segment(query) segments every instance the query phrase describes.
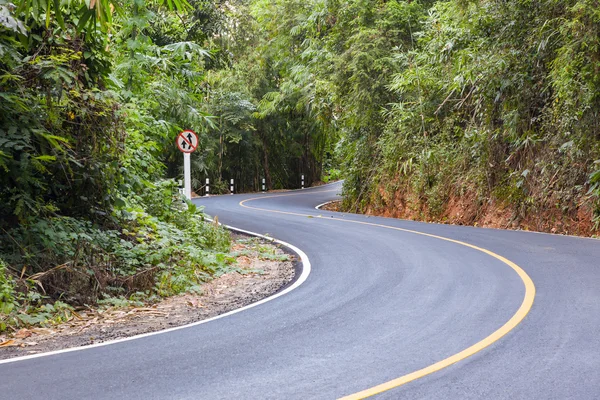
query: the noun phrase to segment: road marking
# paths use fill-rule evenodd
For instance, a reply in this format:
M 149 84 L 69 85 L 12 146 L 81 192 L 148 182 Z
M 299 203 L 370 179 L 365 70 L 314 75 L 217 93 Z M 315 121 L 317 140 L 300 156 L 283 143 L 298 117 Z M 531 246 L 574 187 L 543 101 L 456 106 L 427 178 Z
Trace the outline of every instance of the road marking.
M 253 198 L 241 201 L 239 205 L 245 208 L 263 211 L 297 216 L 318 218 L 330 221 L 338 221 L 378 227 L 420 235 L 450 242 L 470 248 L 484 253 L 504 263 L 516 272 L 524 284 L 525 290 L 523 301 L 514 315 L 502 326 L 484 339 L 465 349 L 451 356 L 426 367 L 403 376 L 353 394 L 343 397 L 342 400 L 353 400 L 367 398 L 398 387 L 446 368 L 467 358 L 479 352 L 495 343 L 515 328 L 528 314 L 534 302 L 536 290 L 533 282 L 526 272 L 518 265 L 502 256 L 491 251 L 465 242 L 445 237 L 417 231 L 369 222 L 350 220 L 331 216 L 331 217 L 316 216 L 309 214 L 288 212 L 249 206 L 244 204 L 253 201 L 277 197 L 311 194 L 304 192 L 288 194 Z
M 301 191 L 300 190 L 292 192 L 293 193 L 288 192 L 284 194 L 272 195 L 250 198 L 242 201 L 238 204 L 245 208 L 262 211 L 281 214 L 298 216 L 307 217 L 316 217 L 320 218 L 323 216 L 315 216 L 310 214 L 298 213 L 284 211 L 278 210 L 266 209 L 244 205 L 247 202 L 264 199 L 268 199 L 272 198 L 293 196 L 300 195 L 307 195 L 317 193 L 323 193 L 336 192 L 340 190 L 334 189 L 323 191 L 313 191 L 309 192 L 308 190 Z M 338 219 L 336 218 L 326 218 L 329 219 Z M 339 219 L 341 221 L 345 221 L 347 220 Z
M 324 206 L 335 202 L 335 200 L 333 201 L 328 201 L 324 203 L 322 203 L 314 207 L 317 210 L 321 210 L 322 206 L 323 208 Z
M 288 293 L 297 288 L 305 282 L 311 272 L 311 264 L 307 255 L 300 249 L 288 243 L 253 232 L 244 230 L 230 226 L 224 225 L 227 228 L 238 232 L 262 238 L 287 247 L 300 256 L 302 263 L 302 272 L 296 281 L 290 286 L 283 290 L 263 299 L 245 306 L 211 318 L 180 326 L 119 339 L 112 340 L 100 343 L 52 351 L 48 352 L 0 360 L 0 365 L 17 362 L 30 359 L 43 357 L 65 353 L 90 349 L 92 348 L 105 346 L 170 332 L 192 327 L 203 324 L 235 314 L 260 305 L 273 300 Z

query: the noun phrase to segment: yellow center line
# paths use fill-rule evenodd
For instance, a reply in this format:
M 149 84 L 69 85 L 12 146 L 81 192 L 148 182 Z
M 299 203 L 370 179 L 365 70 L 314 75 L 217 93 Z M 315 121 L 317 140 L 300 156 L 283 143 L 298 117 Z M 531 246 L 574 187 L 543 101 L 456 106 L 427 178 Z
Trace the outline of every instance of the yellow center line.
M 516 272 L 524 284 L 525 290 L 523 301 L 514 315 L 502 326 L 484 339 L 461 351 L 451 356 L 426 367 L 389 381 L 353 394 L 348 395 L 340 399 L 347 400 L 364 399 L 403 385 L 441 370 L 469 357 L 492 345 L 515 328 L 526 316 L 533 306 L 536 291 L 534 283 L 526 272 L 519 266 L 506 258 L 491 251 L 462 241 L 422 232 L 375 223 L 351 220 L 334 217 L 315 216 L 307 214 L 282 211 L 249 206 L 244 203 L 262 199 L 308 194 L 312 194 L 316 192 L 302 192 L 297 193 L 251 198 L 240 202 L 239 205 L 245 208 L 280 214 L 319 218 L 323 219 L 378 227 L 420 235 L 450 242 L 470 248 L 484 253 L 504 263 Z

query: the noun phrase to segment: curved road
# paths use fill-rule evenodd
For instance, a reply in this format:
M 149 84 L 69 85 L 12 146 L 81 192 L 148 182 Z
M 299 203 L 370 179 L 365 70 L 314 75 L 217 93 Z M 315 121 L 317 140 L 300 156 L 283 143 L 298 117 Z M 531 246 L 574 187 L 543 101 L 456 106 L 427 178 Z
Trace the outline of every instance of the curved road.
M 484 340 L 484 348 L 446 368 L 375 396 L 384 399 L 600 399 L 600 242 L 596 240 L 521 232 L 440 225 L 314 210 L 314 206 L 337 197 L 339 183 L 313 189 L 279 194 L 223 196 L 197 200 L 210 215 L 218 215 L 220 222 L 285 240 L 306 252 L 313 267 L 304 284 L 285 295 L 245 311 L 193 327 L 96 348 L 0 364 L 0 399 L 333 399 L 359 392 L 428 367 Z M 502 337 L 489 340 L 489 336 L 512 320 L 517 325 Z M 529 276 L 535 285 L 535 301 L 529 311 L 534 288 L 526 282 Z

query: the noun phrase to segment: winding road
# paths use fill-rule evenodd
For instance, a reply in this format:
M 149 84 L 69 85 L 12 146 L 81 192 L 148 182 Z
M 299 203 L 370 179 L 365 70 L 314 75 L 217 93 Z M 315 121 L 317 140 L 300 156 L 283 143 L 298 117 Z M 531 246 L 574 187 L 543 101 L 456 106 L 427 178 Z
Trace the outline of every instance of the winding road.
M 293 244 L 307 255 L 312 268 L 304 271 L 302 283 L 288 293 L 241 312 L 195 326 L 98 347 L 0 363 L 0 399 L 323 399 L 372 397 L 382 399 L 600 399 L 600 240 L 530 233 L 422 223 L 317 210 L 314 206 L 339 197 L 340 183 L 285 193 L 209 197 L 195 200 L 210 215 L 217 215 L 222 223 L 270 236 Z

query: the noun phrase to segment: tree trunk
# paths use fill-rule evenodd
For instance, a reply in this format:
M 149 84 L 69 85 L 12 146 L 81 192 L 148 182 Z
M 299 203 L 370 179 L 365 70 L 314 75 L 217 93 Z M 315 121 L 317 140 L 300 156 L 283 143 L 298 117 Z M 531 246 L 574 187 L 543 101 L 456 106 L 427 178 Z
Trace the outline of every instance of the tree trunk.
M 263 148 L 263 169 L 265 174 L 266 186 L 268 190 L 271 190 L 272 188 L 271 176 L 269 167 L 268 146 L 262 134 L 258 134 L 261 141 Z
M 223 151 L 223 144 L 224 146 L 223 140 L 223 136 L 221 132 L 220 137 L 220 141 L 219 160 L 218 170 L 219 176 L 219 181 L 222 181 L 222 171 Z

